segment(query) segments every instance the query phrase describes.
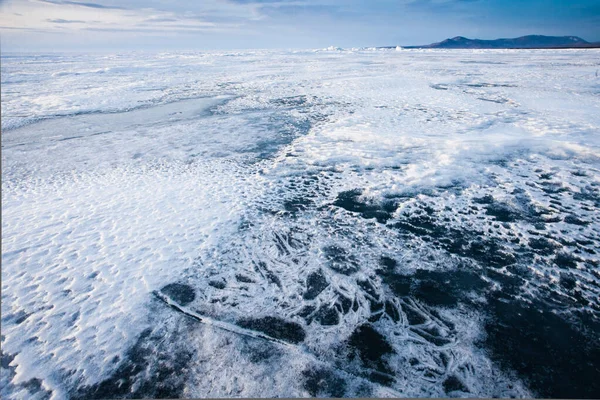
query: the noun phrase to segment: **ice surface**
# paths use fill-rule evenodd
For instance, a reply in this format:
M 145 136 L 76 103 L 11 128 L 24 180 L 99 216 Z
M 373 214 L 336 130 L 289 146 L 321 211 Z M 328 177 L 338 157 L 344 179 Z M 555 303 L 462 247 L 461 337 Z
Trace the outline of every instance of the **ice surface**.
M 2 398 L 42 398 L 346 396 L 371 397 L 598 397 L 600 309 L 600 109 L 599 52 L 595 50 L 388 50 L 331 48 L 317 51 L 88 55 L 2 55 Z

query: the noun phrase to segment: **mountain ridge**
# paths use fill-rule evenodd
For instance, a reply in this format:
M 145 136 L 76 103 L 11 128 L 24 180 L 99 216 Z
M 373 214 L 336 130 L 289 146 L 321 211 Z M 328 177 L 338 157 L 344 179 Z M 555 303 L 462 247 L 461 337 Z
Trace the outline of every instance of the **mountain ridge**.
M 600 42 L 592 43 L 585 40 L 577 36 L 556 36 L 534 35 L 527 35 L 515 38 L 501 38 L 492 40 L 470 39 L 462 36 L 458 36 L 427 45 L 409 46 L 401 46 L 404 48 L 424 48 L 447 49 L 531 49 L 554 48 L 600 48 Z

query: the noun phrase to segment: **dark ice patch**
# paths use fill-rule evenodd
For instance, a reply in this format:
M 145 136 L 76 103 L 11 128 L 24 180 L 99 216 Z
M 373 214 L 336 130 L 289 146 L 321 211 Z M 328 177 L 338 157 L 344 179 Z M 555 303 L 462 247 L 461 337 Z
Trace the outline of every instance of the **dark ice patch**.
M 275 105 L 289 107 L 301 107 L 306 105 L 308 101 L 308 97 L 304 95 L 297 95 L 299 96 L 294 96 L 275 99 L 271 100 L 270 102 Z
M 430 87 L 437 90 L 448 90 L 448 86 L 444 84 L 431 84 Z
M 23 310 L 20 310 L 12 314 L 5 315 L 3 319 L 7 322 L 9 321 L 13 321 L 14 323 L 18 325 L 22 323 L 28 319 L 32 314 L 33 313 L 28 313 Z
M 238 325 L 244 328 L 261 332 L 273 338 L 285 341 L 294 344 L 302 342 L 305 337 L 305 332 L 301 325 L 295 322 L 290 322 L 277 317 L 268 316 L 266 317 L 256 319 L 252 318 L 246 318 L 238 321 Z
M 569 291 L 577 287 L 576 279 L 573 276 L 561 274 L 560 279 L 560 285 L 564 288 Z
M 329 285 L 323 273 L 320 269 L 309 274 L 306 281 L 306 291 L 303 296 L 304 299 L 311 300 L 315 298 Z
M 438 220 L 437 216 L 432 211 L 426 214 L 412 214 L 404 213 L 398 222 L 394 223 L 391 227 L 398 229 L 401 234 L 407 236 L 416 236 L 421 238 L 426 241 L 432 241 L 435 239 L 443 239 L 439 242 L 450 245 L 455 242 L 460 242 L 459 248 L 463 243 L 467 232 L 447 227 L 444 221 Z
M 595 334 L 586 335 L 560 316 L 552 312 L 541 301 L 530 305 L 521 301 L 509 301 L 498 298 L 490 298 L 487 307 L 493 316 L 485 325 L 487 335 L 483 343 L 490 351 L 492 359 L 508 370 L 515 371 L 525 380 L 527 385 L 535 392 L 536 396 L 550 398 L 598 398 L 600 393 L 600 344 Z
M 393 348 L 386 339 L 386 338 L 377 331 L 369 324 L 363 324 L 355 329 L 349 338 L 347 342 L 350 352 L 350 360 L 358 356 L 365 367 L 389 374 L 391 370 L 385 358 L 394 352 Z
M 128 351 L 116 371 L 108 378 L 94 385 L 79 387 L 72 392 L 69 397 L 75 399 L 137 398 L 182 398 L 185 379 L 181 379 L 181 374 L 189 363 L 192 355 L 188 351 L 180 349 L 165 351 L 161 351 L 155 346 L 164 339 L 161 333 L 146 329 L 139 337 L 135 345 Z
M 340 294 L 337 299 L 336 304 L 336 306 L 343 314 L 347 314 L 350 310 L 352 306 L 353 302 L 352 299 L 348 298 L 345 296 Z
M 240 274 L 236 274 L 235 277 L 238 282 L 247 283 L 253 283 L 254 281 L 250 278 L 244 275 Z
M 480 292 L 486 289 L 488 285 L 483 279 L 480 271 L 459 270 L 441 271 L 417 270 L 411 278 L 412 286 L 411 294 L 417 299 L 427 304 L 434 306 L 455 306 L 459 301 L 466 302 L 470 301 L 468 297 L 471 291 Z
M 373 382 L 383 385 L 387 386 L 391 386 L 395 381 L 394 377 L 391 375 L 387 373 L 383 373 L 376 371 L 371 371 L 368 375 L 368 379 Z
M 385 272 L 393 272 L 397 265 L 397 261 L 391 257 L 383 256 L 379 258 L 379 264 Z
M 580 201 L 588 201 L 592 203 L 596 208 L 600 208 L 600 190 L 597 188 L 593 188 L 590 186 L 580 189 L 580 192 L 573 193 L 573 199 Z
M 268 363 L 282 356 L 283 353 L 279 347 L 270 342 L 265 341 L 249 340 L 245 340 L 243 345 L 239 351 L 246 356 L 250 362 L 257 364 L 262 363 Z
M 501 87 L 516 87 L 516 85 L 508 84 L 485 83 L 475 83 L 473 84 L 466 84 L 463 86 L 478 88 L 490 87 L 494 88 Z M 498 62 L 469 62 L 471 63 L 492 64 L 504 64 L 506 63 Z
M 358 286 L 371 297 L 374 299 L 378 299 L 379 297 L 378 293 L 372 282 L 368 279 L 358 279 L 357 282 Z
M 295 139 L 300 136 L 305 135 L 309 132 L 316 120 L 314 118 L 310 119 L 300 119 L 294 118 L 284 115 L 279 114 L 270 116 L 267 121 L 250 121 L 259 124 L 262 128 L 266 128 L 268 131 L 276 133 L 275 135 L 269 135 L 268 138 L 256 140 L 253 146 L 247 148 L 242 152 L 255 153 L 258 159 L 270 159 L 278 154 L 282 147 L 288 145 Z
M 494 217 L 497 221 L 504 222 L 514 222 L 522 218 L 519 212 L 518 212 L 508 205 L 503 203 L 495 202 L 487 205 L 486 209 L 486 213 Z
M 508 102 L 510 100 L 503 98 L 488 98 L 480 97 L 477 99 L 488 102 L 493 102 L 499 104 L 503 104 Z
M 345 380 L 333 371 L 325 368 L 315 368 L 302 371 L 303 386 L 312 397 L 319 397 L 342 398 L 346 393 L 346 384 Z
M 100 272 L 99 271 L 95 271 L 89 275 L 88 276 L 87 278 L 89 279 L 93 279 L 97 277 L 98 276 Z
M 562 183 L 547 181 L 541 181 L 541 190 L 546 193 L 549 194 L 556 194 L 561 193 L 570 192 L 568 188 L 563 185 Z
M 480 198 L 473 198 L 473 202 L 477 204 L 489 204 L 487 205 L 494 203 L 494 198 L 490 195 L 488 194 Z
M 380 223 L 386 223 L 391 218 L 393 213 L 397 208 L 397 204 L 393 201 L 387 200 L 380 204 L 374 203 L 368 203 L 360 200 L 363 191 L 360 188 L 348 191 L 340 192 L 337 197 L 333 205 L 347 210 L 347 211 L 359 213 L 363 218 L 368 219 L 375 218 Z
M 569 215 L 564 218 L 564 222 L 569 224 L 581 226 L 585 226 L 589 224 L 589 222 L 581 219 L 573 215 Z
M 516 258 L 510 251 L 510 250 L 503 246 L 497 241 L 493 239 L 487 240 L 474 240 L 467 246 L 456 252 L 456 254 L 476 260 L 485 267 L 491 266 L 500 268 L 514 264 L 516 262 Z
M 371 299 L 370 301 L 369 299 L 369 304 L 371 313 L 374 314 L 382 312 L 385 304 L 376 299 Z
M 380 271 L 380 276 L 382 277 L 382 281 L 389 286 L 389 287 L 394 294 L 401 297 L 409 295 L 411 290 L 411 286 L 412 280 L 411 276 L 404 275 L 386 271 Z
M 529 240 L 529 247 L 537 253 L 548 256 L 553 254 L 557 249 L 561 247 L 560 245 L 547 239 L 542 237 L 543 238 L 533 238 Z
M 387 301 L 385 304 L 385 313 L 393 320 L 391 321 L 398 322 L 400 319 L 400 314 L 397 307 L 391 301 Z
M 588 174 L 584 171 L 580 170 L 574 170 L 576 171 L 571 171 L 571 174 L 575 176 L 582 177 L 588 176 L 586 175 Z
M 303 318 L 308 322 L 312 321 L 312 319 L 311 315 L 315 312 L 316 308 L 314 305 L 306 305 L 303 307 L 297 313 L 297 315 Z
M 312 199 L 308 198 L 297 197 L 289 200 L 284 201 L 283 205 L 285 210 L 289 212 L 294 213 L 303 211 L 307 210 L 310 206 L 314 204 L 314 202 Z
M 455 391 L 467 392 L 468 394 L 469 390 L 468 389 L 460 379 L 453 375 L 452 375 L 447 378 L 446 378 L 442 384 L 445 392 L 448 394 Z
M 435 280 L 428 279 L 419 281 L 414 290 L 414 296 L 418 299 L 428 304 L 432 305 L 451 306 L 455 305 L 458 301 L 456 294 L 450 291 L 446 291 L 446 285 L 442 282 Z
M 323 248 L 323 252 L 330 268 L 336 272 L 346 275 L 350 275 L 356 272 L 360 269 L 358 263 L 356 259 L 353 255 L 348 253 L 344 248 L 335 245 L 331 245 Z
M 269 269 L 267 268 L 267 264 L 262 261 L 257 262 L 259 263 L 255 263 L 255 270 L 265 277 L 270 283 L 274 284 L 280 288 L 282 288 L 281 280 L 279 278 L 276 274 Z
M 496 200 L 490 195 L 486 195 L 480 198 L 474 198 L 472 202 L 485 206 L 486 214 L 493 217 L 496 221 L 505 223 L 512 222 L 527 221 L 533 224 L 547 222 L 548 217 L 543 217 L 549 214 L 552 214 L 551 210 L 545 208 L 538 205 L 532 204 L 530 199 L 522 194 L 520 191 L 515 190 L 513 200 L 516 205 L 512 205 Z
M 194 289 L 190 286 L 185 284 L 176 283 L 172 283 L 165 286 L 161 289 L 161 292 L 172 300 L 179 304 L 184 306 L 192 302 L 196 297 Z
M 0 392 L 4 397 L 9 398 L 11 393 L 21 392 L 21 397 L 25 397 L 21 390 L 26 390 L 28 394 L 27 398 L 33 398 L 42 400 L 46 400 L 50 399 L 52 395 L 52 391 L 43 389 L 42 380 L 35 378 L 16 384 L 12 383 L 16 375 L 17 366 L 10 366 L 10 363 L 14 360 L 15 355 L 8 353 L 6 353 L 0 350 L 0 373 L 2 376 L 2 383 L 6 383 L 5 387 L 0 388 Z
M 51 395 L 51 392 L 47 391 L 42 388 L 42 380 L 37 378 L 33 378 L 25 382 L 21 383 L 20 382 L 20 386 L 28 390 L 32 395 L 35 394 L 35 396 L 31 396 L 36 398 L 45 399 L 49 399 Z
M 442 271 L 418 269 L 412 274 L 408 275 L 379 271 L 383 283 L 387 285 L 393 294 L 401 298 L 414 298 L 430 306 L 454 306 L 460 302 L 467 304 L 472 303 L 471 293 L 486 294 L 490 285 L 483 279 L 486 274 L 483 270 L 461 268 L 452 270 Z M 423 317 L 419 314 L 412 315 L 410 311 L 403 308 L 411 324 L 419 324 L 424 322 Z M 397 317 L 390 303 L 385 309 L 390 309 L 389 316 L 396 321 Z
M 221 289 L 219 290 L 225 289 L 226 285 L 226 284 L 225 280 L 212 280 L 208 282 L 209 285 L 217 289 Z
M 15 356 L 9 353 L 7 353 L 0 351 L 0 365 L 3 369 L 7 369 L 11 368 L 10 363 L 14 360 Z
M 324 304 L 319 309 L 316 313 L 314 317 L 315 321 L 322 325 L 326 326 L 330 326 L 339 324 L 340 319 L 339 314 L 335 307 Z
M 554 264 L 564 269 L 569 269 L 569 268 L 573 269 L 577 267 L 577 262 L 581 260 L 571 254 L 570 254 L 562 252 L 556 255 L 554 259 Z

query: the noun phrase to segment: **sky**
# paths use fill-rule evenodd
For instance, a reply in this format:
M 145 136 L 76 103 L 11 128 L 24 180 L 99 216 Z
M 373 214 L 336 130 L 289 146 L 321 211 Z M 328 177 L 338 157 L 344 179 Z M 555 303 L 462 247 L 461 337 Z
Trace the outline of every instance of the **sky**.
M 26 51 L 100 51 L 197 50 L 267 48 L 289 49 L 293 48 L 360 47 L 428 44 L 456 36 L 486 39 L 534 34 L 579 36 L 588 41 L 600 41 L 600 0 L 289 0 L 15 0 L 0 0 L 0 43 L 2 52 Z

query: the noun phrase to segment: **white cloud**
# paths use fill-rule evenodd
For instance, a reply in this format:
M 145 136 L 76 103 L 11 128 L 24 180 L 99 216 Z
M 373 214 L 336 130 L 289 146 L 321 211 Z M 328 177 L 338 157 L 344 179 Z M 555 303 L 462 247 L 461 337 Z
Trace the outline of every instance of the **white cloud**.
M 176 4 L 167 4 L 161 1 L 145 2 L 155 6 L 169 6 L 172 10 L 155 7 L 128 8 L 97 3 L 59 0 L 23 0 L 4 2 L 0 14 L 0 29 L 23 30 L 37 30 L 63 32 L 71 32 L 85 30 L 115 30 L 149 32 L 153 30 L 157 32 L 174 31 L 202 31 L 236 29 L 245 21 L 261 19 L 256 6 L 249 4 L 235 4 L 219 1 L 201 1 L 190 9 Z

